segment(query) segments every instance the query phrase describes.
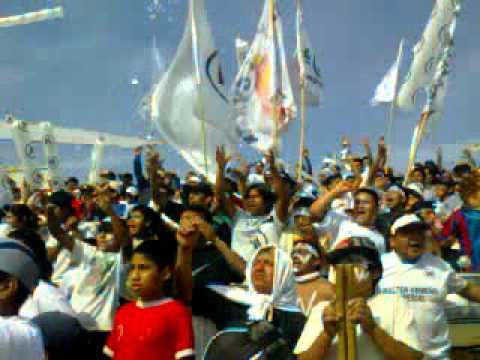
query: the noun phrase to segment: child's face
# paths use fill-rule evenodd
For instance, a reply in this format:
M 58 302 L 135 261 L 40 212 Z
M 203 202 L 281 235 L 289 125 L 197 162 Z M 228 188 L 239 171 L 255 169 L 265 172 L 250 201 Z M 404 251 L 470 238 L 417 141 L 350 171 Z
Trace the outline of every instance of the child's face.
M 160 269 L 155 263 L 143 255 L 135 252 L 130 263 L 130 269 L 128 277 L 128 282 L 133 292 L 143 301 L 151 301 L 161 299 L 164 295 L 163 286 L 165 281 L 171 278 L 171 272 L 169 268 Z

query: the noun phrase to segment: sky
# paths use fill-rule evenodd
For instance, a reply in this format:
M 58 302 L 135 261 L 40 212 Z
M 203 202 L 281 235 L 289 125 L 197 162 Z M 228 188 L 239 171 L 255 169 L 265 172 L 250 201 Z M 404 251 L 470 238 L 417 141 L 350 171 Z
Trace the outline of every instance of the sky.
M 150 18 L 153 0 L 9 0 L 0 2 L 0 16 L 14 15 L 60 4 L 64 7 L 64 19 L 23 26 L 0 29 L 0 115 L 12 113 L 19 118 L 34 121 L 48 121 L 62 126 L 89 129 L 129 135 L 144 136 L 149 128 L 138 114 L 138 105 L 152 83 L 153 66 L 151 51 L 153 35 L 157 40 L 163 72 L 172 59 L 183 32 L 187 10 L 187 0 L 159 0 L 156 19 Z M 373 108 L 368 104 L 376 86 L 394 60 L 400 39 L 405 37 L 407 55 L 402 68 L 402 75 L 407 72 L 411 57 L 411 50 L 420 37 L 431 12 L 433 2 L 429 0 L 303 0 L 305 23 L 318 57 L 325 84 L 325 102 L 322 107 L 307 110 L 307 142 L 314 164 L 319 164 L 327 152 L 337 149 L 340 137 L 347 134 L 355 145 L 366 135 L 374 142 L 386 129 L 386 108 Z M 425 140 L 420 156 L 424 159 L 432 157 L 435 144 L 458 144 L 478 141 L 480 123 L 477 118 L 478 88 L 480 81 L 480 1 L 465 0 L 455 35 L 455 56 L 449 84 L 444 115 L 435 127 L 432 135 Z M 205 0 L 209 19 L 221 57 L 227 83 L 231 82 L 237 69 L 235 57 L 234 40 L 237 35 L 250 40 L 254 35 L 264 0 Z M 394 124 L 392 154 L 396 167 L 404 166 L 413 130 L 422 106 L 412 113 L 399 113 Z M 90 163 L 88 146 L 61 146 L 62 164 L 66 172 L 78 174 L 86 171 Z M 283 20 L 287 48 L 292 54 L 295 44 L 295 0 L 277 0 Z M 293 121 L 284 137 L 282 157 L 293 163 L 298 155 L 299 121 Z M 119 171 L 131 170 L 131 151 L 111 148 L 106 153 L 105 166 Z M 165 145 L 160 149 L 167 161 L 167 166 L 185 172 L 186 164 Z M 0 143 L 0 162 L 15 162 L 12 143 Z M 138 85 L 132 85 L 132 79 L 138 79 Z

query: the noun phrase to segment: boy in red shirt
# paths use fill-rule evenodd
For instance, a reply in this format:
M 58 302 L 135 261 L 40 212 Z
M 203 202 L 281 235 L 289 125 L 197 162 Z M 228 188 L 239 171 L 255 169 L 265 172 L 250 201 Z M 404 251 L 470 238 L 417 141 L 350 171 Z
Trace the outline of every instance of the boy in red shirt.
M 166 296 L 170 291 L 174 269 L 176 249 L 176 243 L 172 234 L 165 234 L 160 241 L 146 241 L 135 249 L 131 260 L 128 281 L 131 288 L 140 300 L 122 306 L 116 314 L 112 331 L 103 352 L 116 360 L 157 360 L 194 359 L 194 340 L 191 314 L 188 308 L 181 303 Z

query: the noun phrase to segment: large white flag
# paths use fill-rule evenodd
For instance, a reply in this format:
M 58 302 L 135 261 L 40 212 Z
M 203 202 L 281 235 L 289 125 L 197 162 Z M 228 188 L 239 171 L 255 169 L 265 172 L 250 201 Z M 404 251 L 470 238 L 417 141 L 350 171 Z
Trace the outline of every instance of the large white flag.
M 275 22 L 271 23 L 270 14 L 275 9 L 270 9 L 270 2 L 266 0 L 258 26 L 257 31 L 249 51 L 236 77 L 231 91 L 233 108 L 238 130 L 243 140 L 247 143 L 261 151 L 266 151 L 275 145 L 277 135 L 296 114 L 296 109 L 286 64 L 285 51 L 283 47 L 282 32 L 280 17 L 275 12 Z M 275 39 L 275 32 L 279 43 L 280 63 L 281 76 L 278 75 Z
M 194 169 L 213 179 L 215 174 L 215 151 L 217 145 L 225 145 L 231 152 L 237 142 L 237 137 L 233 121 L 228 115 L 229 108 L 222 83 L 222 75 L 218 56 L 218 52 L 214 46 L 212 34 L 207 19 L 203 0 L 189 0 L 189 13 L 184 33 L 176 54 L 170 66 L 167 71 L 153 89 L 151 99 L 151 113 L 152 119 L 168 144 L 175 148 Z
M 41 142 L 34 141 L 29 128 L 29 124 L 20 120 L 13 120 L 10 127 L 11 131 L 12 139 L 14 143 L 18 160 L 23 173 L 24 178 L 30 185 L 33 189 L 37 189 L 41 188 L 45 185 L 43 176 L 44 166 L 42 163 L 42 149 L 38 146 Z
M 399 74 L 401 63 L 403 56 L 403 49 L 404 41 L 402 38 L 400 44 L 396 61 L 394 62 L 381 82 L 376 88 L 374 96 L 371 101 L 371 106 L 376 106 L 383 103 L 390 103 L 394 101 L 396 97 Z
M 303 11 L 299 0 L 297 0 L 297 13 L 296 17 L 297 41 L 297 47 L 295 52 L 293 69 L 295 70 L 294 75 L 292 78 L 292 85 L 298 90 L 296 94 L 300 93 L 300 82 L 302 77 L 304 78 L 305 104 L 311 106 L 318 106 L 323 100 L 323 81 L 320 69 L 318 67 L 316 54 L 309 37 L 303 22 Z
M 413 110 L 415 106 L 415 99 L 418 93 L 431 85 L 435 68 L 438 62 L 444 47 L 448 45 L 449 37 L 449 30 L 456 13 L 459 9 L 460 0 L 444 0 L 440 1 L 436 1 L 429 21 L 425 29 L 421 39 L 416 45 L 413 51 L 413 59 L 404 83 L 400 89 L 397 100 L 397 104 L 401 109 L 409 111 Z

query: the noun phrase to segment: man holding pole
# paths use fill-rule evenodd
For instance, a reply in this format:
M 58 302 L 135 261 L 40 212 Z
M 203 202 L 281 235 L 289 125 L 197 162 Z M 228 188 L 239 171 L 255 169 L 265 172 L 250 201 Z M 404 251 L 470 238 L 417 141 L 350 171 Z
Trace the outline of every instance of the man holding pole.
M 298 360 L 321 359 L 343 359 L 347 360 L 360 359 L 421 359 L 423 355 L 417 350 L 420 346 L 412 312 L 406 303 L 400 296 L 390 297 L 383 295 L 374 295 L 376 285 L 382 275 L 382 267 L 379 255 L 373 243 L 368 238 L 349 238 L 346 247 L 332 251 L 329 255 L 329 263 L 335 267 L 336 283 L 337 289 L 342 281 L 343 287 L 337 290 L 337 299 L 333 302 L 321 302 L 314 307 L 295 349 Z M 339 305 L 343 305 L 345 312 L 344 316 L 339 316 Z

